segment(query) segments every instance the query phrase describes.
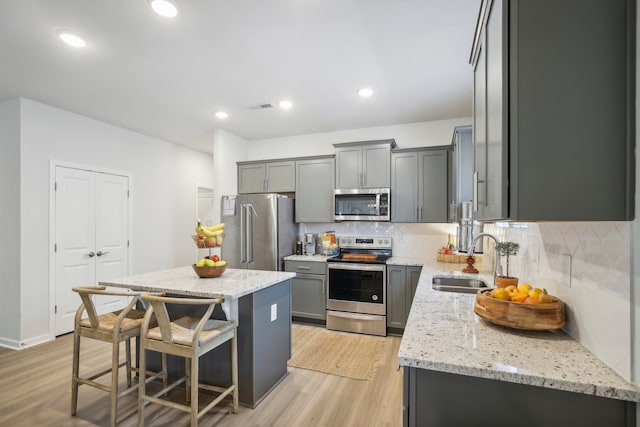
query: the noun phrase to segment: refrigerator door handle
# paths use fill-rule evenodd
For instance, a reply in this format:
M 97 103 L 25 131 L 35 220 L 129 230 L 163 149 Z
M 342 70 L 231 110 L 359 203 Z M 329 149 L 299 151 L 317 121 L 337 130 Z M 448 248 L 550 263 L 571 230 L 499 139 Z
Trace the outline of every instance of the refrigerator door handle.
M 246 205 L 241 203 L 240 208 L 240 263 L 246 263 L 247 261 L 245 240 L 246 230 Z
M 245 221 L 246 225 L 246 232 L 245 236 L 246 240 L 246 262 L 254 262 L 253 251 L 253 224 L 252 211 L 255 215 L 255 210 L 252 204 L 246 204 L 246 217 Z

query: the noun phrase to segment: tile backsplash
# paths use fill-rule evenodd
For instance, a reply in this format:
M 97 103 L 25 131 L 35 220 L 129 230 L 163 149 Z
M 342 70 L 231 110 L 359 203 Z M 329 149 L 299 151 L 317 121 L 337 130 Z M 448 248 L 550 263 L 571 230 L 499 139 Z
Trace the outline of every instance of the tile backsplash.
M 520 243 L 520 253 L 511 259 L 511 274 L 519 277 L 521 282 L 527 282 L 536 287 L 546 288 L 550 293 L 558 296 L 566 303 L 567 315 L 566 331 L 579 342 L 627 380 L 631 379 L 631 256 L 631 222 L 541 222 L 522 224 L 521 228 L 503 228 L 496 226 L 486 226 L 485 230 L 496 233 L 500 238 Z
M 510 274 L 519 277 L 520 282 L 527 282 L 536 287 L 546 288 L 548 292 L 561 298 L 566 303 L 567 315 L 566 331 L 586 348 L 628 381 L 631 377 L 631 298 L 630 294 L 631 278 L 631 222 L 540 222 L 538 223 L 512 224 L 508 227 L 502 227 L 497 224 L 485 224 L 484 231 L 494 234 L 501 240 L 509 240 L 521 244 L 518 255 L 510 259 Z M 421 257 L 434 260 L 437 249 L 446 244 L 449 238 L 455 243 L 456 224 L 412 224 L 381 222 L 344 222 L 323 224 L 303 224 L 299 233 L 320 233 L 332 229 L 339 235 L 377 235 L 393 237 L 394 256 Z M 493 241 L 485 238 L 484 245 L 486 259 L 482 266 L 493 266 Z

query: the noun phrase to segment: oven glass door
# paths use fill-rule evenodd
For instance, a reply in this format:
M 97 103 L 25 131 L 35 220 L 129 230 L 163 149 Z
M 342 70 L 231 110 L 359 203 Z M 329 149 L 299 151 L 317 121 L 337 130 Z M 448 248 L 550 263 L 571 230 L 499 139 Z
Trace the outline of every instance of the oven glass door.
M 385 283 L 386 279 L 385 275 L 386 265 L 343 263 L 329 263 L 328 273 L 329 275 L 329 300 L 362 303 L 367 303 L 385 305 Z

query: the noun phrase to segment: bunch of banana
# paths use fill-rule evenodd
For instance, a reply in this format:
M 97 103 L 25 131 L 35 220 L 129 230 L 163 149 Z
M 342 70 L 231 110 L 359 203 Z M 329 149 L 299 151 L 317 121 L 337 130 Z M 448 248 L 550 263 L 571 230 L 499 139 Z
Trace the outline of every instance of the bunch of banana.
M 195 230 L 198 235 L 201 236 L 210 241 L 214 241 L 217 246 L 221 246 L 223 242 L 223 235 L 225 223 L 220 223 L 213 226 L 204 226 L 199 219 Z

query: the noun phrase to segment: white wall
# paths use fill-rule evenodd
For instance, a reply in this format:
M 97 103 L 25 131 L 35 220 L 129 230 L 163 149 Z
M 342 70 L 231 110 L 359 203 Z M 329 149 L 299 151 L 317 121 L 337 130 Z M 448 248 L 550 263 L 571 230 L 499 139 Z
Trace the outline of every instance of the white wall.
M 248 146 L 248 160 L 260 160 L 334 154 L 334 148 L 332 144 L 350 142 L 387 139 L 394 139 L 399 148 L 408 148 L 447 145 L 452 143 L 453 130 L 455 126 L 471 124 L 471 117 L 389 126 L 374 127 L 322 133 L 249 141 Z
M 195 184 L 213 185 L 212 156 L 204 153 L 124 129 L 76 114 L 23 98 L 21 104 L 21 217 L 22 221 L 20 261 L 21 269 L 21 341 L 35 340 L 48 334 L 50 301 L 46 297 L 49 293 L 48 252 L 49 218 L 49 170 L 50 160 L 130 173 L 133 177 L 132 183 L 133 191 L 131 200 L 133 206 L 131 251 L 133 255 L 131 269 L 133 274 L 190 264 L 194 258 L 194 244 L 190 237 L 195 228 Z M 38 260 L 38 267 L 34 269 L 34 260 Z
M 248 160 L 248 145 L 247 141 L 235 135 L 223 130 L 217 130 L 212 134 L 213 154 L 214 192 L 214 199 L 215 203 L 214 208 L 215 217 L 219 222 L 221 211 L 220 206 L 221 196 L 237 194 L 237 167 L 236 162 Z
M 19 100 L 16 99 L 0 103 L 0 194 L 2 198 L 0 210 L 0 234 L 2 241 L 0 248 L 0 289 L 2 289 L 2 298 L 0 298 L 0 344 L 13 347 L 17 346 L 20 334 L 19 324 L 16 320 L 19 316 L 20 294 L 20 230 L 20 147 Z

